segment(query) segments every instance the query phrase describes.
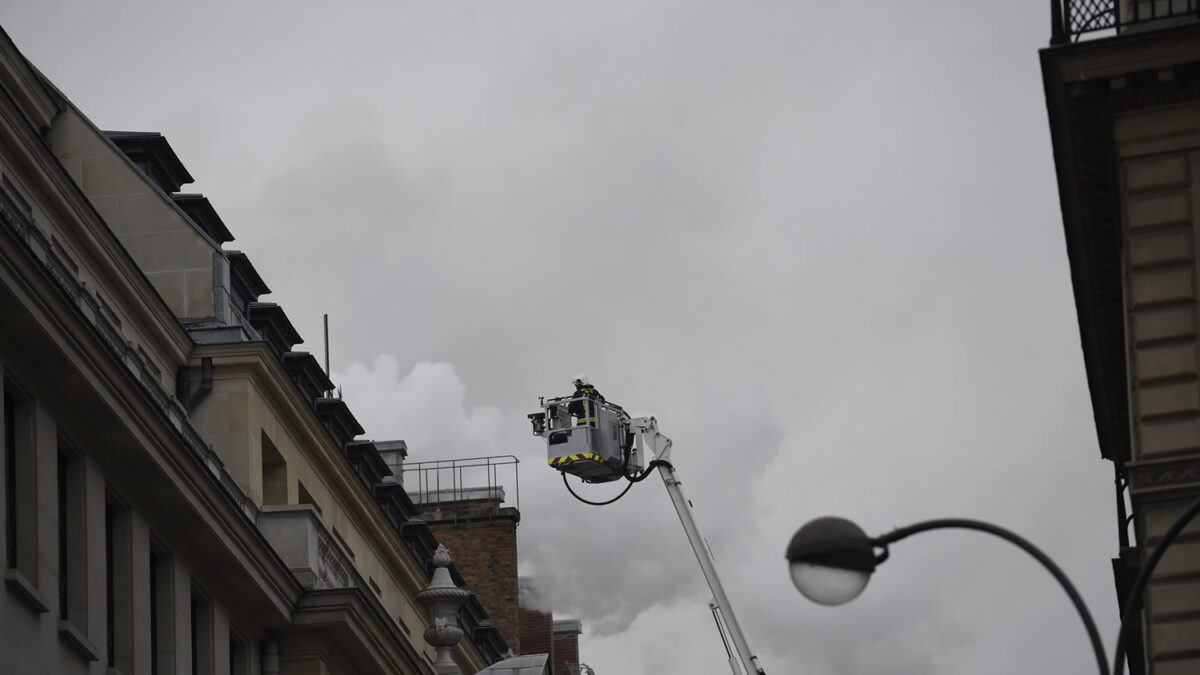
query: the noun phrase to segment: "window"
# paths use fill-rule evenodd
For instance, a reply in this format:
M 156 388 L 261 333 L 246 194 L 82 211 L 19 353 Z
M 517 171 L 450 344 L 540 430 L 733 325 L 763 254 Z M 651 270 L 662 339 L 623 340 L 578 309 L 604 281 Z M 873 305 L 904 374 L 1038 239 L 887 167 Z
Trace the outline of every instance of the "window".
M 57 454 L 58 554 L 58 608 L 59 618 L 72 623 L 77 629 L 84 630 L 87 625 L 87 572 L 88 568 L 85 493 L 86 465 L 84 459 L 60 443 Z
M 150 632 L 149 637 L 151 650 L 150 661 L 150 675 L 158 675 L 165 672 L 174 672 L 172 665 L 175 653 L 175 638 L 173 632 L 175 624 L 174 599 L 174 581 L 173 562 L 168 553 L 152 541 L 150 546 L 149 559 L 149 614 Z
M 249 653 L 246 641 L 241 638 L 236 631 L 230 628 L 228 640 L 229 642 L 229 675 L 248 675 L 250 670 L 249 657 Z
M 106 581 L 106 644 L 107 664 L 110 668 L 116 666 L 115 613 L 115 600 L 114 547 L 114 508 L 112 502 L 106 498 L 105 507 L 105 559 Z
M 6 516 L 6 567 L 17 568 L 17 508 L 16 479 L 17 468 L 16 459 L 16 426 L 15 417 L 16 403 L 6 392 L 3 397 L 4 431 L 5 512 Z
M 68 469 L 69 461 L 60 448 L 57 458 L 57 504 L 58 554 L 58 599 L 59 619 L 69 620 L 69 600 L 70 582 L 69 557 L 70 542 L 68 522 Z
M 56 456 L 56 471 L 57 589 L 58 632 L 62 639 L 89 662 L 99 660 L 100 654 L 87 636 L 88 618 L 88 568 L 86 514 L 86 467 L 85 460 L 65 446 L 60 435 Z
M 198 675 L 199 671 L 200 634 L 200 608 L 197 598 L 193 595 L 190 601 L 191 667 L 191 675 Z
M 191 663 L 191 671 L 192 675 L 198 675 L 199 657 L 199 650 L 200 636 L 199 638 L 200 611 L 197 599 L 193 594 L 190 603 Z
M 304 505 L 310 505 L 315 509 L 318 514 L 322 514 L 322 510 L 305 486 L 302 482 L 297 481 L 298 491 L 298 503 Z
M 261 436 L 262 474 L 263 505 L 282 505 L 288 503 L 287 494 L 287 468 L 284 459 L 264 432 Z
M 213 616 L 211 604 L 198 590 L 193 589 L 191 599 L 191 655 L 191 675 L 212 675 L 214 663 L 213 622 Z
M 159 622 L 160 616 L 159 609 L 160 591 L 159 576 L 158 572 L 162 562 L 152 549 L 149 555 L 149 607 L 151 660 L 150 667 L 151 675 L 159 675 Z
M 35 430 L 36 404 L 18 393 L 10 379 L 5 378 L 3 395 L 4 465 L 5 559 L 4 577 L 7 588 L 31 610 L 39 614 L 52 611 L 58 603 L 52 599 L 57 592 L 50 588 L 40 589 L 38 585 L 40 560 L 39 555 L 39 510 L 37 502 L 37 450 Z M 51 598 L 44 597 L 43 593 L 51 593 Z M 44 554 L 53 555 L 52 551 L 43 551 Z M 53 493 L 46 496 L 54 499 Z M 54 545 L 49 540 L 45 545 Z
M 125 673 L 133 672 L 134 647 L 132 634 L 134 623 L 133 609 L 131 543 L 131 520 L 129 511 L 110 494 L 106 494 L 105 505 L 106 617 L 107 629 L 106 638 L 107 664 Z
M 36 482 L 36 451 L 34 429 L 34 404 L 9 392 L 10 384 L 7 380 L 4 395 L 4 441 L 6 560 L 7 568 L 19 571 L 22 577 L 31 583 L 38 578 Z

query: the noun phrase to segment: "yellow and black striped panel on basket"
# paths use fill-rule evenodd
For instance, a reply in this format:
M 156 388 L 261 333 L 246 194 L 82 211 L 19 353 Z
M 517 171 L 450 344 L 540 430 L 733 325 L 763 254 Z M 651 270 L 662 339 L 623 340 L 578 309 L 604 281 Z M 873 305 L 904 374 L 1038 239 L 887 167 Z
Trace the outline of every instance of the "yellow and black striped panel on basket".
M 581 460 L 590 460 L 599 462 L 600 460 L 599 456 L 594 453 L 587 452 L 589 453 L 574 454 L 551 458 L 548 460 L 548 464 L 554 466 Z

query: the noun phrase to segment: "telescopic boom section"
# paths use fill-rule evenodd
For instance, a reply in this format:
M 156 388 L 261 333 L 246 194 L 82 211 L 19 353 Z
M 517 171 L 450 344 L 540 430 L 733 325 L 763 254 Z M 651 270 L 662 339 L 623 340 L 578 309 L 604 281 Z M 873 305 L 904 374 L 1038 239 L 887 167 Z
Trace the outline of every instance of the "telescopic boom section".
M 766 675 L 758 662 L 758 658 L 751 650 L 715 567 L 715 561 L 705 539 L 701 534 L 693 515 L 691 501 L 685 496 L 677 473 L 670 461 L 671 440 L 659 432 L 654 417 L 632 419 L 631 426 L 638 438 L 637 446 L 641 449 L 643 436 L 659 461 L 657 467 L 697 560 L 713 595 L 714 611 L 719 612 L 724 619 L 746 675 Z

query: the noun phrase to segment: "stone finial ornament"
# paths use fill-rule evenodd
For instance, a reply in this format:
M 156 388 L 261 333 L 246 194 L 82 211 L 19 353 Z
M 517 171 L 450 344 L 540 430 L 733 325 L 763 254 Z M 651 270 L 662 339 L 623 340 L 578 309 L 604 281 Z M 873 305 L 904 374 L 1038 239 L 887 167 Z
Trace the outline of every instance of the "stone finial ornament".
M 439 675 L 462 675 L 461 671 L 450 656 L 451 649 L 463 636 L 463 630 L 458 626 L 457 614 L 459 609 L 471 595 L 470 591 L 456 587 L 447 568 L 451 562 L 449 550 L 440 543 L 432 558 L 435 569 L 429 584 L 426 588 L 416 594 L 416 598 L 426 609 L 429 623 L 423 635 L 427 643 L 437 649 L 437 658 L 433 666 Z

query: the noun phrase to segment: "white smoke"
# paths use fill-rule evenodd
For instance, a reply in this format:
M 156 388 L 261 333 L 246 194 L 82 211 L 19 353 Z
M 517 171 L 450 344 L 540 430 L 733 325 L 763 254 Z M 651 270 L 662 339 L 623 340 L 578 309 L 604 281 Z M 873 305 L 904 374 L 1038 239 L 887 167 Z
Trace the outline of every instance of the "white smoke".
M 444 362 L 419 362 L 403 375 L 397 358 L 387 354 L 377 357 L 371 368 L 354 362 L 341 373 L 334 373 L 332 379 L 340 386 L 352 411 L 366 431 L 364 436 L 377 440 L 403 439 L 407 442 L 411 456 L 422 459 L 480 456 L 494 453 L 503 428 L 500 410 L 494 406 L 465 407 L 466 389 L 452 364 Z

